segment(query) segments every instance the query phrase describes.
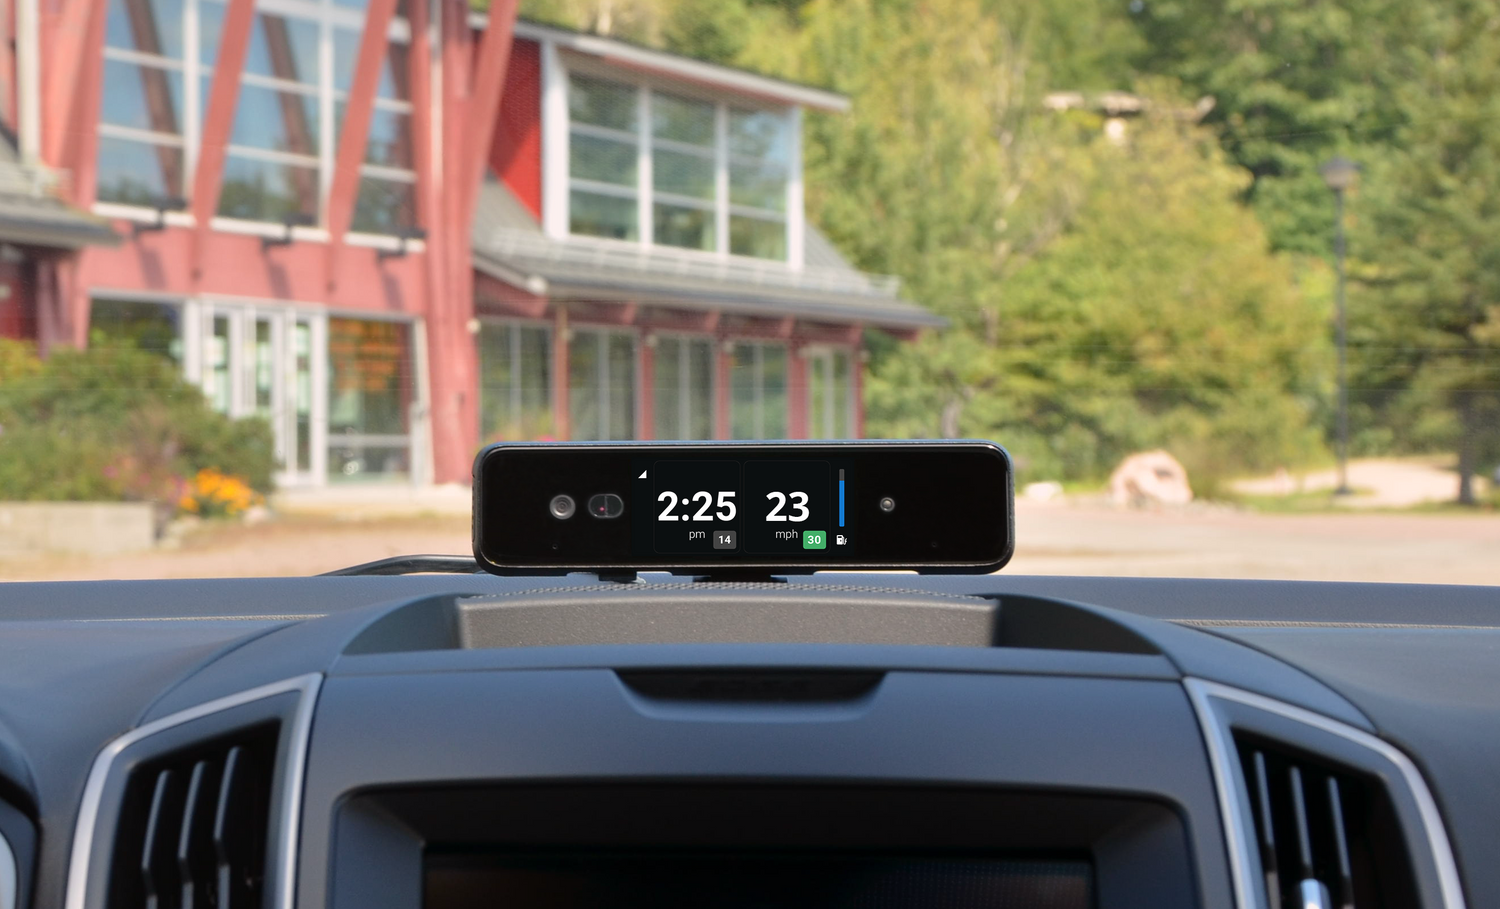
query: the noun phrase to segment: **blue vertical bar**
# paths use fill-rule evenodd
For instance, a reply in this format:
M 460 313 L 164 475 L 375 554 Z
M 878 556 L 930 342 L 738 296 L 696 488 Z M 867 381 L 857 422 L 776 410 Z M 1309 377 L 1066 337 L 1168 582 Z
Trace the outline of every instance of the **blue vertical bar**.
M 844 516 L 845 512 L 845 487 L 844 472 L 840 468 L 839 475 L 839 506 L 838 525 L 840 528 L 844 527 L 845 520 Z

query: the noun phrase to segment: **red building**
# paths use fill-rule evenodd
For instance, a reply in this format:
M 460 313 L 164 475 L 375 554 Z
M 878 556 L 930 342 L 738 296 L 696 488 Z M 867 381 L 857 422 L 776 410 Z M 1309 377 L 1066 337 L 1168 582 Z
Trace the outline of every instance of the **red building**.
M 476 19 L 460 0 L 10 0 L 4 27 L 13 30 L 15 56 L 0 60 L 5 125 L 17 139 L 18 168 L 51 187 L 45 201 L 73 225 L 66 239 L 22 236 L 8 263 L 7 204 L 0 178 L 0 278 L 16 288 L 0 300 L 0 332 L 52 346 L 134 342 L 173 357 L 221 411 L 271 419 L 287 485 L 351 481 L 465 481 L 476 448 L 495 439 L 806 438 L 859 436 L 862 332 L 872 326 L 906 336 L 940 321 L 898 297 L 895 281 L 856 272 L 803 216 L 800 148 L 803 110 L 845 111 L 847 99 L 824 91 L 587 35 L 515 21 L 513 2 Z

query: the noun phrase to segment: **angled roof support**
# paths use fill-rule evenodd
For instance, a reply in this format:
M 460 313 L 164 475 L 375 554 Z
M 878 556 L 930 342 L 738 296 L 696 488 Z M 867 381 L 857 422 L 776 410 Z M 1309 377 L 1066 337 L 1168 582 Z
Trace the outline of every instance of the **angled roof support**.
M 459 175 L 466 205 L 463 218 L 464 225 L 472 222 L 478 201 L 478 191 L 490 154 L 509 62 L 516 16 L 517 0 L 495 0 L 490 5 L 489 23 L 480 41 L 470 94 L 468 122 L 471 128 L 466 145 L 464 171 Z
M 201 275 L 210 224 L 218 208 L 225 157 L 233 124 L 241 74 L 247 54 L 254 17 L 254 0 L 229 0 L 226 11 L 206 109 L 203 121 L 190 201 L 194 222 L 191 270 L 194 281 Z
M 329 233 L 327 286 L 332 287 L 336 280 L 338 258 L 343 249 L 345 236 L 352 222 L 376 95 L 387 52 L 389 26 L 396 7 L 396 0 L 370 0 L 368 7 L 342 128 L 338 140 L 333 179 L 328 198 L 325 221 Z M 420 31 L 414 31 L 413 41 L 426 39 Z

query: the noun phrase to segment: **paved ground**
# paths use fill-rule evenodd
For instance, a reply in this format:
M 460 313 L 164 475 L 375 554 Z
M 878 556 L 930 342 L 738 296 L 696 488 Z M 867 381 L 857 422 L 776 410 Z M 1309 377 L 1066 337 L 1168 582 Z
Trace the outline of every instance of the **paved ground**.
M 1500 515 L 1365 513 L 1269 514 L 1207 508 L 1170 512 L 1130 512 L 1096 506 L 1020 503 L 1017 516 L 1017 553 L 1007 572 L 1042 574 L 1265 578 L 1500 585 Z
M 1023 502 L 1018 505 L 1018 552 L 1007 573 L 1317 579 L 1484 584 L 1500 585 L 1500 515 L 1356 513 L 1312 514 L 1261 514 L 1208 507 L 1158 512 L 1117 511 L 1105 506 Z M 189 538 L 180 548 L 91 561 L 67 556 L 0 563 L 0 579 L 203 577 L 243 575 L 307 575 L 368 560 L 406 553 L 462 553 L 468 551 L 468 519 L 455 514 L 342 520 L 305 514 L 262 525 L 212 528 Z

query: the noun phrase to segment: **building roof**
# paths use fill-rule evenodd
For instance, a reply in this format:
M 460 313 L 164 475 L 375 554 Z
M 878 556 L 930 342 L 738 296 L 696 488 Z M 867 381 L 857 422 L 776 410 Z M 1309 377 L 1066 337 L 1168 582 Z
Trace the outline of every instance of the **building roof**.
M 899 330 L 946 326 L 946 321 L 916 304 L 900 299 L 897 278 L 865 274 L 852 267 L 810 223 L 805 228 L 804 267 L 797 271 L 780 262 L 735 258 L 715 258 L 692 252 L 578 238 L 560 240 L 545 236 L 534 216 L 503 183 L 490 178 L 481 186 L 472 238 L 475 268 L 500 280 L 558 301 L 614 301 L 661 305 L 681 309 L 712 309 L 732 314 L 841 323 L 860 323 Z
M 790 81 L 738 68 L 716 64 L 626 41 L 522 19 L 515 22 L 514 37 L 536 41 L 549 41 L 564 49 L 624 67 L 727 90 L 782 103 L 800 105 L 811 109 L 842 113 L 849 111 L 850 103 L 846 96 L 826 89 Z M 488 27 L 488 14 L 475 12 L 470 14 L 470 25 L 479 31 Z
M 7 139 L 0 137 L 0 242 L 19 245 L 74 249 L 89 245 L 116 245 L 120 239 L 105 221 L 70 207 L 55 194 L 51 177 L 44 171 L 21 164 L 14 148 Z

